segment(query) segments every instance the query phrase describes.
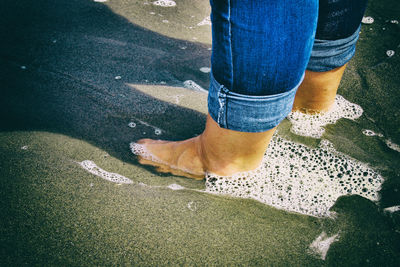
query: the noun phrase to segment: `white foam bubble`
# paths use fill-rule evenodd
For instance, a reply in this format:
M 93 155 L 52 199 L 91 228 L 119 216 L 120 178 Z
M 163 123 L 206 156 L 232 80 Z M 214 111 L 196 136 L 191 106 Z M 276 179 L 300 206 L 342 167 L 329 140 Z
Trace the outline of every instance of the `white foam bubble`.
M 89 172 L 93 174 L 111 182 L 116 183 L 119 185 L 126 184 L 133 184 L 133 181 L 126 177 L 119 174 L 115 173 L 108 172 L 98 167 L 94 162 L 89 160 L 86 160 L 81 162 L 77 162 L 80 166 Z M 150 188 L 167 188 L 175 191 L 177 190 L 181 190 L 186 189 L 186 188 L 178 184 L 171 184 L 167 186 L 150 186 L 144 183 L 140 182 L 136 184 L 139 186 Z M 89 187 L 93 187 L 95 185 L 92 183 L 90 183 Z M 194 203 L 193 206 L 193 208 L 196 208 Z M 197 191 L 199 190 L 195 190 L 193 191 Z M 189 209 L 192 208 L 191 206 Z
M 326 130 L 322 127 L 328 124 L 334 124 L 338 119 L 345 118 L 354 120 L 360 117 L 363 113 L 363 109 L 358 105 L 350 102 L 338 94 L 335 99 L 335 102 L 330 110 L 324 113 L 314 114 L 306 114 L 298 111 L 290 113 L 287 118 L 292 124 L 291 131 L 298 135 L 306 136 L 316 138 L 320 138 Z
M 386 54 L 388 57 L 392 57 L 395 53 L 395 51 L 393 50 L 388 50 L 387 49 Z
M 362 19 L 362 23 L 365 24 L 372 24 L 374 22 L 374 18 L 373 18 L 369 16 L 367 17 L 363 17 Z
M 390 23 L 395 24 L 399 24 L 399 21 L 397 20 L 391 20 Z
M 374 131 L 368 129 L 364 129 L 362 132 L 364 135 L 369 136 L 374 136 L 383 137 L 383 134 L 379 133 L 375 133 Z
M 143 158 L 154 162 L 164 164 L 168 164 L 157 157 L 148 151 L 146 147 L 144 145 L 133 142 L 131 143 L 130 144 L 130 148 L 133 154 L 136 155 L 143 157 Z
M 396 151 L 399 152 L 400 152 L 400 146 L 396 144 L 389 139 L 385 140 L 386 145 L 391 149 Z
M 109 1 L 107 0 L 94 0 L 94 2 L 98 2 L 103 3 Z
M 100 168 L 92 161 L 88 160 L 84 160 L 84 161 L 78 163 L 80 166 L 89 172 L 104 179 L 114 183 L 121 184 L 131 184 L 134 182 L 128 178 L 119 174 L 115 173 L 108 172 Z
M 162 20 L 163 23 L 169 23 L 169 21 L 167 20 Z
M 365 129 L 361 132 L 365 135 L 368 136 L 376 136 L 376 133 L 371 130 Z
M 192 211 L 196 211 L 197 210 L 197 206 L 195 202 L 192 201 L 187 204 L 187 208 Z
M 334 242 L 339 240 L 339 234 L 336 234 L 328 238 L 327 233 L 323 232 L 310 244 L 309 248 L 311 253 L 316 256 L 325 261 L 326 257 L 326 256 L 331 244 Z
M 156 135 L 160 135 L 164 133 L 166 131 L 162 129 L 161 129 L 158 127 L 150 124 L 141 120 L 136 119 L 138 123 L 142 124 L 143 125 L 148 127 L 153 128 L 154 132 Z M 130 122 L 127 127 L 134 128 L 138 125 L 134 122 Z M 146 134 L 146 132 L 143 132 L 143 134 Z
M 155 1 L 154 0 L 153 5 L 165 7 L 172 7 L 176 6 L 176 2 L 171 0 L 157 0 L 159 1 Z
M 335 150 L 329 141 L 323 140 L 318 148 L 312 148 L 286 140 L 281 137 L 274 136 L 264 157 L 264 161 L 258 169 L 248 172 L 236 174 L 231 177 L 223 177 L 210 173 L 206 173 L 206 192 L 217 194 L 225 194 L 236 197 L 251 198 L 271 206 L 289 211 L 320 217 L 330 216 L 329 210 L 338 198 L 343 195 L 357 194 L 373 201 L 378 201 L 378 192 L 383 181 L 382 177 L 369 166 Z
M 179 104 L 180 103 L 180 99 L 185 96 L 181 94 L 177 95 L 174 95 L 173 97 L 175 101 L 175 104 Z
M 210 16 L 207 17 L 202 20 L 202 21 L 197 24 L 198 26 L 211 25 L 211 21 Z
M 119 80 L 123 77 L 120 76 L 115 76 L 115 80 Z
M 28 146 L 26 145 L 24 146 L 22 146 L 21 149 L 23 150 L 27 150 L 28 148 Z
M 400 205 L 396 205 L 398 206 L 395 206 L 384 208 L 385 213 L 386 212 L 393 213 L 399 211 L 400 211 Z
M 207 67 L 204 67 L 200 68 L 200 71 L 204 73 L 210 73 L 211 69 L 212 68 Z
M 155 126 L 143 121 L 137 119 L 137 122 L 148 127 L 149 127 L 153 128 L 154 132 L 156 135 L 160 135 L 164 133 L 162 132 L 166 132 L 165 131 Z M 138 125 L 133 121 L 128 123 L 128 127 L 133 128 L 134 128 Z M 143 132 L 144 135 L 147 132 Z
M 208 91 L 203 88 L 199 85 L 193 81 L 192 80 L 188 80 L 183 83 L 183 84 L 185 88 L 190 89 L 196 91 L 202 92 L 204 93 L 208 93 Z
M 184 187 L 178 184 L 170 184 L 167 188 L 171 189 L 172 190 L 181 190 L 185 189 Z

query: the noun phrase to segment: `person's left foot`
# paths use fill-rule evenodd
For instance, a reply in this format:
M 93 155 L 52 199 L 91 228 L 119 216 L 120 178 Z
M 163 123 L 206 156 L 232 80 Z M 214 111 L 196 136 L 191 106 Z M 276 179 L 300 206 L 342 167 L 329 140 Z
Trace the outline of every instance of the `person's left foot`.
M 204 179 L 206 172 L 211 173 L 221 176 L 230 176 L 236 173 L 248 171 L 256 169 L 261 163 L 263 156 L 276 128 L 260 133 L 251 133 L 241 132 L 220 128 L 218 124 L 208 115 L 205 131 L 200 136 L 182 141 L 176 142 L 146 139 L 142 139 L 137 142 L 130 145 L 132 152 L 139 157 L 139 163 L 156 167 L 156 171 L 197 179 Z

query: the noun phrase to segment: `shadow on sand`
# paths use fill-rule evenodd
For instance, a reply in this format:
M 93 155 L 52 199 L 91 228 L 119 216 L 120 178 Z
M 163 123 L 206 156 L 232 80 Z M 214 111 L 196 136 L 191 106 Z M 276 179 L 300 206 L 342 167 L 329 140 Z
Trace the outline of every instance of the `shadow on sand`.
M 87 0 L 41 1 L 33 3 L 26 1 L 7 1 L 0 17 L 2 40 L 0 52 L 0 81 L 2 85 L 0 104 L 1 131 L 30 130 L 47 131 L 66 135 L 87 141 L 126 162 L 134 162 L 128 147 L 129 142 L 145 137 L 158 138 L 154 133 L 140 131 L 140 136 L 135 135 L 127 124 L 132 120 L 140 120 L 167 130 L 161 138 L 172 139 L 177 138 L 184 139 L 202 132 L 205 119 L 203 114 L 155 99 L 129 87 L 127 84 L 158 84 L 163 83 L 182 86 L 182 81 L 192 79 L 207 87 L 208 77 L 194 69 L 194 65 L 208 65 L 210 53 L 205 45 L 169 38 L 132 24 L 124 18 L 112 12 L 107 6 Z

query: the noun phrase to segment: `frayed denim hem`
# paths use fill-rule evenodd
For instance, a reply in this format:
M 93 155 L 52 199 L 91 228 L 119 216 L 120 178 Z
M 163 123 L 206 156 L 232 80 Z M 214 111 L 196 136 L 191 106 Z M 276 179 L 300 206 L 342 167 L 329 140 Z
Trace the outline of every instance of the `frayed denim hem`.
M 356 48 L 356 44 L 359 37 L 360 27 L 352 35 L 346 38 L 337 40 L 323 40 L 315 39 L 310 59 L 307 66 L 307 70 L 318 72 L 322 72 L 329 71 L 342 66 L 349 62 L 352 57 L 354 56 Z
M 208 97 L 208 110 L 210 115 L 219 126 L 223 128 L 243 132 L 263 132 L 271 129 L 277 126 L 290 112 L 292 108 L 296 92 L 304 77 L 304 75 L 296 86 L 288 91 L 283 93 L 273 95 L 263 96 L 243 95 L 232 92 L 223 85 L 219 84 L 211 72 L 210 79 L 210 85 Z

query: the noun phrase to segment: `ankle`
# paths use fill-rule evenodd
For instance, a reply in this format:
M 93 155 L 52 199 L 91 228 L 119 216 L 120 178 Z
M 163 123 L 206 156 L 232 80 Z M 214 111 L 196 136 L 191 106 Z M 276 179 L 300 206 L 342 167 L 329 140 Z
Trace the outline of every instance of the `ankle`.
M 231 153 L 226 153 L 222 155 L 218 155 L 212 152 L 203 146 L 201 149 L 200 156 L 203 165 L 206 171 L 212 173 L 222 176 L 229 176 L 236 173 L 256 169 L 260 164 L 264 154 L 247 156 Z
M 293 106 L 293 111 L 299 111 L 305 113 L 315 113 L 328 111 L 334 103 L 336 94 L 342 77 L 347 64 L 343 66 L 329 71 L 324 72 L 320 72 L 306 71 L 305 77 L 296 94 Z
M 275 130 L 275 128 L 265 132 L 259 133 L 249 133 L 239 132 L 221 128 L 209 117 L 207 122 L 205 131 L 198 137 L 196 146 L 198 155 L 201 160 L 204 167 L 207 171 L 223 176 L 228 176 L 238 172 L 253 170 L 259 166 L 263 158 L 266 149 Z

